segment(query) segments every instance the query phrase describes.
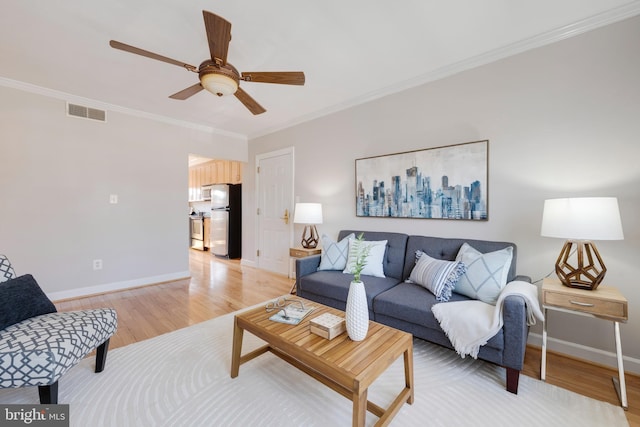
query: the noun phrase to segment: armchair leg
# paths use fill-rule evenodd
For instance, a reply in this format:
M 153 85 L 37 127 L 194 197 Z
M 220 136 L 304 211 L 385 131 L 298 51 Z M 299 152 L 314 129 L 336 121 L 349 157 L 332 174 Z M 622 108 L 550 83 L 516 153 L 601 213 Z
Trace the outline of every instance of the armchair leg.
M 54 383 L 49 385 L 38 386 L 39 397 L 40 399 L 40 404 L 58 404 L 58 382 Z M 110 339 L 108 339 L 97 348 L 95 373 L 102 372 L 105 366 L 109 343 Z
M 40 404 L 58 404 L 58 382 L 56 381 L 55 383 L 48 385 L 42 386 L 38 386 L 39 397 L 40 399 Z
M 108 349 L 110 339 L 108 339 L 97 348 L 95 372 L 97 373 L 102 372 L 105 366 Z
M 506 387 L 508 391 L 512 393 L 517 394 L 519 379 L 520 371 L 513 368 L 507 368 L 506 369 L 507 383 Z

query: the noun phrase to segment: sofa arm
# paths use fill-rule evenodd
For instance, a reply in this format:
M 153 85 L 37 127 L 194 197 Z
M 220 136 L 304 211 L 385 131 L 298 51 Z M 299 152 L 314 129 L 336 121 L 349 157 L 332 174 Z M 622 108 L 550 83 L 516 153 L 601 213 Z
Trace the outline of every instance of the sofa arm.
M 517 370 L 522 370 L 528 337 L 529 327 L 527 324 L 527 319 L 525 301 L 523 297 L 516 295 L 510 295 L 505 298 L 503 302 L 503 318 L 504 322 L 503 326 L 504 342 L 503 366 Z
M 532 283 L 532 280 L 530 276 L 522 275 L 517 275 L 511 280 L 516 281 L 524 281 L 530 283 Z
M 321 255 L 312 255 L 312 256 L 301 258 L 297 258 L 295 262 L 296 280 L 296 287 L 298 287 L 300 282 L 301 278 L 312 273 L 316 272 L 320 264 Z

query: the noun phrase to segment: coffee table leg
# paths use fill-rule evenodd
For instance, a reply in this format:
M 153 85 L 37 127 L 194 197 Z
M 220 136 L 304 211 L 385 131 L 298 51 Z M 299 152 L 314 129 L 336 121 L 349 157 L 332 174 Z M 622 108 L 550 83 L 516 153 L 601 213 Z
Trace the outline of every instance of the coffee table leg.
M 231 378 L 235 378 L 238 376 L 239 372 L 241 354 L 243 339 L 243 334 L 244 330 L 238 326 L 237 320 L 234 316 L 234 327 L 232 349 L 231 372 Z
M 408 349 L 404 353 L 405 378 L 406 387 L 411 391 L 409 397 L 406 402 L 413 405 L 414 397 L 413 371 L 413 357 L 412 342 L 411 342 Z
M 357 390 L 353 392 L 353 418 L 352 423 L 353 427 L 364 427 L 365 425 L 367 406 L 367 391 L 366 389 L 360 392 Z

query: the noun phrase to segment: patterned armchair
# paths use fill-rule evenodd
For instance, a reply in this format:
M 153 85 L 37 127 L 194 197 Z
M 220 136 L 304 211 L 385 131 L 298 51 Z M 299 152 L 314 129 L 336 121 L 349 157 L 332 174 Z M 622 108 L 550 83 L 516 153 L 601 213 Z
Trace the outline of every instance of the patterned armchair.
M 0 388 L 13 388 L 29 386 L 38 386 L 41 404 L 56 404 L 58 400 L 58 381 L 64 374 L 97 347 L 95 372 L 101 372 L 104 368 L 110 339 L 117 329 L 117 315 L 114 309 L 97 309 L 67 312 L 56 312 L 55 307 L 39 287 L 31 275 L 17 277 L 7 258 L 0 254 Z

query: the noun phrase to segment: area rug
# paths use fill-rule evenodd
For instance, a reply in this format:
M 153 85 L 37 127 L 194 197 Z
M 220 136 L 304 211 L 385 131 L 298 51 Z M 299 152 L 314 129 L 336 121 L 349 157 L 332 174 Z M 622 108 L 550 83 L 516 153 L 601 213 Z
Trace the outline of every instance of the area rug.
M 232 380 L 229 375 L 233 322 L 233 313 L 151 339 L 110 351 L 104 373 L 94 374 L 94 357 L 83 360 L 60 380 L 58 401 L 70 404 L 70 426 L 244 426 L 351 426 L 351 402 L 270 353 L 265 354 L 241 366 L 239 376 Z M 628 426 L 623 410 L 619 407 L 582 396 L 525 376 L 521 376 L 518 396 L 505 391 L 505 370 L 488 363 L 470 358 L 461 359 L 452 351 L 415 338 L 414 342 L 415 398 L 413 405 L 405 404 L 392 421 L 392 426 L 571 426 Z M 401 358 L 369 389 L 369 399 L 385 408 L 403 386 L 403 367 Z M 38 403 L 37 388 L 0 390 L 0 403 Z M 243 352 L 262 345 L 260 340 L 245 332 Z M 368 412 L 367 425 L 374 425 L 378 418 Z

